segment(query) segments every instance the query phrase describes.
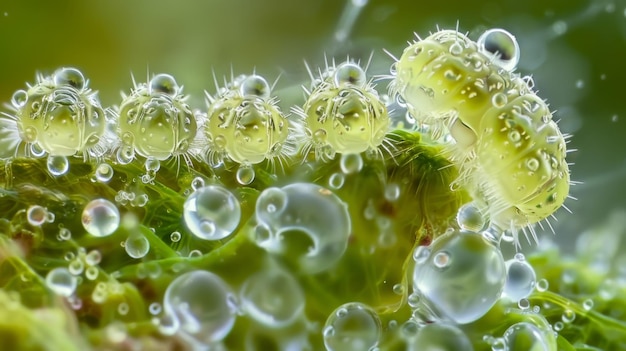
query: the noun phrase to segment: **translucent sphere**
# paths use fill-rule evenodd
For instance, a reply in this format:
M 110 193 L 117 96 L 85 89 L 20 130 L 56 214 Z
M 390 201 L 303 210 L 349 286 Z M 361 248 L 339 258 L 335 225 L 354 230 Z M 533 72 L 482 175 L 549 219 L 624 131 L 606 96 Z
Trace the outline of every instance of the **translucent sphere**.
M 447 320 L 459 324 L 471 323 L 486 314 L 501 296 L 506 278 L 505 264 L 501 252 L 480 234 L 472 232 L 458 231 L 452 231 L 442 235 L 433 241 L 427 250 L 420 250 L 429 256 L 417 260 L 413 276 L 413 284 L 415 292 L 420 296 L 420 305 L 416 308 L 427 314 L 429 318 Z
M 481 211 L 474 205 L 476 204 L 470 202 L 460 207 L 457 213 L 457 217 L 456 217 L 459 227 L 463 230 L 478 232 L 484 228 L 485 224 L 485 218 Z
M 340 166 L 341 170 L 344 174 L 351 174 L 359 172 L 363 167 L 363 161 L 361 155 L 357 153 L 345 153 L 347 154 L 342 154 L 340 162 Z
M 212 185 L 196 189 L 187 199 L 184 204 L 184 220 L 190 232 L 199 238 L 206 240 L 220 240 L 230 235 L 238 227 L 241 216 L 241 211 L 239 202 L 235 196 L 228 190 L 220 186 Z
M 523 350 L 544 351 L 548 351 L 552 350 L 549 335 L 534 324 L 527 322 L 521 322 L 513 325 L 506 330 L 503 337 L 506 350 Z
M 304 294 L 299 284 L 295 278 L 287 272 L 277 269 L 269 269 L 258 273 L 248 278 L 242 286 L 240 295 L 242 308 L 249 316 L 265 326 L 276 328 L 287 326 L 292 323 L 301 315 L 304 308 L 305 300 Z
M 326 321 L 323 332 L 324 343 L 327 351 L 365 351 L 370 350 L 377 346 L 381 333 L 382 328 L 380 320 L 377 314 L 368 306 L 361 303 L 353 302 L 342 305 L 330 314 Z
M 507 276 L 504 288 L 504 294 L 510 299 L 514 301 L 519 301 L 520 299 L 527 298 L 534 290 L 536 282 L 536 275 L 532 266 L 522 257 L 521 259 L 516 258 L 506 261 L 506 272 Z
M 141 258 L 145 256 L 149 252 L 150 248 L 150 244 L 147 238 L 143 234 L 139 233 L 132 234 L 126 239 L 124 247 L 126 252 L 130 257 L 135 258 Z
M 258 245 L 272 253 L 285 255 L 296 260 L 303 271 L 310 273 L 320 272 L 333 266 L 343 255 L 346 249 L 351 229 L 351 223 L 346 204 L 342 200 L 329 190 L 318 185 L 307 183 L 294 183 L 281 188 L 268 188 L 261 193 L 257 200 L 255 213 L 258 224 L 254 239 Z
M 66 156 L 57 156 L 49 155 L 47 159 L 47 168 L 51 175 L 56 176 L 60 176 L 66 174 L 69 169 L 69 162 Z
M 473 351 L 473 346 L 469 339 L 462 330 L 453 325 L 445 323 L 434 323 L 430 324 L 426 324 L 419 329 L 415 337 L 410 340 L 408 351 Z
M 207 271 L 198 270 L 183 274 L 171 282 L 165 293 L 163 307 L 165 313 L 173 318 L 180 331 L 203 343 L 213 343 L 221 340 L 229 334 L 235 322 L 237 308 L 235 302 L 235 296 L 228 285 L 218 276 Z
M 45 278 L 46 286 L 52 290 L 56 294 L 64 297 L 68 297 L 72 295 L 76 289 L 78 283 L 76 277 L 70 273 L 68 269 L 64 267 L 59 267 L 53 269 L 49 271 Z
M 81 219 L 84 229 L 90 234 L 97 237 L 104 237 L 110 235 L 118 229 L 120 222 L 120 212 L 114 204 L 105 199 L 95 199 L 88 203 L 83 210 Z

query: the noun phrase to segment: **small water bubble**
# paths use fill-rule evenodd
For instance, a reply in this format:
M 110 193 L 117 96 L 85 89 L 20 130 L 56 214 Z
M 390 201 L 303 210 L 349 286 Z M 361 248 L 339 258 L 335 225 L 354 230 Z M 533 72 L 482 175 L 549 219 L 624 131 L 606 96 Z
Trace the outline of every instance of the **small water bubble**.
M 93 266 L 89 266 L 85 271 L 85 277 L 89 280 L 94 280 L 98 277 L 99 273 L 99 271 L 97 267 Z
M 25 106 L 28 100 L 28 93 L 24 90 L 17 90 L 12 96 L 11 100 L 11 104 L 12 104 L 14 108 L 19 109 Z
M 97 181 L 104 183 L 106 183 L 111 180 L 114 174 L 114 170 L 113 170 L 112 166 L 106 163 L 103 163 L 98 165 L 95 171 L 95 176 Z
M 35 226 L 39 226 L 43 225 L 46 221 L 48 212 L 47 209 L 39 205 L 31 205 L 27 210 L 27 219 L 30 225 Z
M 206 240 L 220 240 L 232 234 L 239 224 L 241 216 L 241 210 L 239 202 L 235 196 L 224 187 L 213 185 L 197 188 L 187 199 L 184 204 L 184 220 L 191 233 L 200 238 Z
M 114 204 L 105 199 L 95 199 L 88 203 L 83 210 L 81 218 L 84 229 L 90 234 L 97 237 L 104 237 L 110 235 L 118 229 L 120 222 L 120 212 Z
M 551 332 L 540 327 L 532 323 L 526 322 L 520 322 L 513 325 L 506 330 L 503 336 L 505 350 L 528 350 L 547 351 L 556 349 L 554 339 Z
M 328 351 L 358 351 L 369 350 L 377 346 L 381 335 L 382 327 L 379 317 L 370 307 L 362 303 L 352 302 L 343 305 L 330 314 L 326 322 L 323 330 L 324 344 Z M 340 314 L 338 310 L 342 310 Z
M 583 80 L 577 80 L 576 83 L 576 88 L 581 89 L 585 86 L 585 84 Z
M 129 303 L 123 302 L 118 305 L 118 309 L 117 310 L 119 314 L 123 316 L 129 313 L 130 308 L 128 304 Z
M 558 20 L 552 24 L 552 29 L 554 33 L 558 36 L 560 36 L 564 34 L 568 31 L 568 26 L 566 22 L 561 20 Z
M 586 311 L 590 311 L 593 307 L 594 305 L 594 301 L 591 299 L 587 299 L 583 301 L 583 307 Z
M 124 248 L 127 254 L 131 257 L 136 259 L 144 257 L 148 253 L 150 249 L 150 244 L 147 238 L 141 232 L 131 234 L 126 240 Z
M 201 177 L 196 177 L 192 180 L 191 185 L 191 187 L 194 191 L 205 186 L 205 182 L 203 178 Z
M 162 305 L 157 302 L 154 302 L 149 305 L 149 313 L 153 315 L 157 315 L 161 313 L 162 309 Z
M 173 324 L 178 324 L 180 329 L 199 341 L 205 343 L 213 343 L 224 339 L 230 332 L 235 323 L 237 307 L 234 303 L 235 297 L 229 286 L 218 276 L 208 271 L 197 270 L 183 274 L 172 281 L 166 290 L 163 305 L 164 312 L 176 320 Z
M 421 264 L 425 262 L 427 260 L 431 253 L 430 248 L 427 246 L 418 246 L 415 250 L 413 254 L 413 258 L 414 260 L 417 264 Z
M 347 175 L 357 173 L 363 168 L 363 160 L 360 154 L 342 154 L 340 162 L 340 167 L 342 172 Z
M 392 289 L 393 289 L 394 294 L 399 295 L 403 295 L 405 290 L 404 286 L 400 283 L 398 283 L 394 285 Z
M 71 231 L 68 229 L 63 227 L 59 229 L 59 239 L 63 240 L 63 241 L 72 239 L 71 238 Z
M 334 189 L 340 189 L 344 184 L 345 178 L 344 174 L 340 173 L 333 173 L 329 178 L 328 182 L 330 187 Z
M 202 252 L 199 250 L 195 249 L 191 251 L 190 251 L 188 255 L 188 257 L 192 258 L 197 257 L 198 257 L 202 256 Z
M 507 346 L 504 339 L 502 338 L 496 338 L 491 341 L 491 347 L 492 351 L 507 351 Z
M 553 328 L 556 332 L 563 330 L 564 326 L 563 322 L 559 321 L 558 321 L 554 323 Z
M 522 310 L 528 310 L 530 307 L 530 302 L 528 299 L 524 298 L 523 298 L 518 301 L 518 307 Z
M 133 161 L 135 157 L 135 152 L 133 146 L 124 144 L 119 148 L 118 149 L 116 153 L 116 159 L 119 164 L 128 164 Z
M 84 270 L 85 266 L 83 262 L 80 258 L 76 258 L 69 263 L 68 269 L 71 274 L 76 275 L 81 275 Z
M 567 324 L 570 323 L 572 323 L 575 319 L 576 315 L 574 311 L 567 309 L 563 312 L 562 316 L 562 321 Z
M 66 156 L 55 156 L 49 155 L 47 159 L 47 168 L 50 174 L 54 176 L 60 176 L 66 174 L 69 169 L 69 162 Z
M 420 298 L 419 293 L 414 292 L 408 296 L 408 303 L 411 308 L 416 308 L 419 306 Z
M 240 295 L 241 297 L 241 308 L 245 313 L 258 322 L 265 326 L 273 328 L 281 328 L 291 324 L 302 314 L 305 302 L 304 292 L 295 278 L 287 272 L 279 269 L 271 269 L 262 271 L 248 278 L 242 286 Z
M 247 185 L 251 184 L 254 180 L 256 175 L 255 172 L 254 168 L 251 166 L 246 166 L 242 165 L 237 169 L 236 176 L 237 182 L 242 185 Z
M 182 237 L 180 232 L 176 231 L 175 231 L 170 234 L 170 240 L 173 242 L 179 242 L 181 238 Z
M 477 232 L 481 231 L 484 228 L 486 221 L 484 216 L 477 206 L 472 202 L 470 202 L 460 207 L 457 213 L 456 219 L 459 226 L 462 230 Z
M 537 291 L 542 292 L 547 291 L 549 287 L 549 284 L 547 280 L 545 279 L 539 279 L 541 280 L 537 281 L 536 286 Z
M 439 252 L 434 255 L 433 259 L 433 263 L 437 268 L 441 268 L 442 269 L 446 267 L 450 264 L 450 255 L 446 252 Z
M 52 290 L 56 294 L 64 297 L 68 297 L 73 294 L 78 284 L 77 282 L 77 278 L 69 272 L 67 268 L 61 267 L 57 267 L 48 272 L 46 276 L 46 286 Z
M 452 324 L 442 323 L 434 323 L 421 326 L 417 331 L 414 337 L 409 338 L 407 351 L 420 351 L 427 350 L 450 351 L 473 351 L 474 349 L 467 335 L 460 329 Z
M 393 202 L 398 200 L 400 196 L 400 188 L 398 184 L 394 183 L 390 183 L 385 186 L 384 196 L 387 201 Z
M 76 256 L 74 252 L 66 252 L 64 255 L 64 260 L 68 261 L 72 261 Z

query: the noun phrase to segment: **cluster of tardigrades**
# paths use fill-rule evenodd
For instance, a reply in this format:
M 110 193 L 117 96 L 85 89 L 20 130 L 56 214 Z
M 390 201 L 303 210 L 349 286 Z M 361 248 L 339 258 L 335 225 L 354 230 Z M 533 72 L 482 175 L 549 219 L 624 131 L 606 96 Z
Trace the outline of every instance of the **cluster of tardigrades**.
M 475 201 L 460 208 L 455 228 L 436 236 L 428 246 L 417 246 L 409 263 L 410 282 L 405 290 L 398 289 L 413 314 L 402 322 L 401 333 L 407 350 L 472 350 L 472 344 L 462 328 L 482 318 L 503 298 L 517 303 L 520 309 L 507 312 L 525 314 L 525 321 L 510 326 L 503 335 L 487 336 L 485 340 L 494 350 L 513 350 L 520 339 L 534 350 L 556 350 L 556 338 L 545 318 L 529 310 L 528 296 L 538 287 L 534 271 L 521 253 L 506 262 L 498 246 L 508 229 L 518 245 L 517 230 L 532 230 L 532 225 L 552 215 L 562 204 L 569 191 L 569 176 L 564 139 L 545 103 L 534 93 L 531 81 L 513 73 L 520 52 L 514 38 L 504 30 L 487 30 L 476 43 L 454 30 L 441 30 L 408 46 L 392 68 L 390 93 L 435 141 L 446 135 L 450 159 L 461 169 L 457 184 L 472 191 Z M 34 86 L 15 92 L 11 102 L 12 112 L 4 114 L 0 142 L 6 159 L 27 155 L 34 157 L 48 156 L 48 170 L 54 177 L 67 173 L 69 156 L 126 165 L 139 157 L 150 174 L 159 171 L 159 161 L 183 158 L 191 168 L 194 158 L 217 168 L 229 161 L 241 165 L 237 174 L 240 185 L 248 185 L 255 179 L 252 165 L 277 159 L 281 163 L 300 152 L 324 163 L 342 153 L 342 174 L 358 173 L 363 164 L 360 153 L 381 154 L 391 123 L 386 106 L 359 65 L 349 61 L 328 67 L 313 81 L 304 106 L 293 108 L 295 119 L 282 114 L 266 80 L 257 75 L 234 77 L 214 95 L 208 95 L 208 111 L 194 113 L 173 76 L 158 74 L 145 84 L 136 84 L 119 106 L 103 110 L 80 71 L 65 67 L 49 77 L 40 77 Z M 346 203 L 336 193 L 314 182 L 292 182 L 259 190 L 252 221 L 243 225 L 240 198 L 217 180 L 208 184 L 200 177 L 193 180 L 182 209 L 184 227 L 197 239 L 212 242 L 232 240 L 237 229 L 249 225 L 248 239 L 272 257 L 292 256 L 291 237 L 304 234 L 312 244 L 292 261 L 291 270 L 272 260 L 235 289 L 216 273 L 203 270 L 188 271 L 174 279 L 165 290 L 162 306 L 154 306 L 155 323 L 163 335 L 177 335 L 198 348 L 219 349 L 240 315 L 246 315 L 262 329 L 284 334 L 278 349 L 307 349 L 307 338 L 289 337 L 292 326 L 302 324 L 320 334 L 328 351 L 379 350 L 384 329 L 377 307 L 352 300 L 336 307 L 323 326 L 310 326 L 303 313 L 306 297 L 294 273 L 309 276 L 334 269 L 349 247 L 353 223 Z M 81 215 L 83 228 L 91 236 L 101 238 L 114 234 L 120 227 L 138 228 L 137 218 L 124 218 L 114 203 L 104 198 L 88 202 Z M 66 268 L 53 268 L 45 279 L 49 287 L 59 295 L 72 299 L 77 286 L 76 272 L 97 275 L 95 253 L 83 253 Z M 140 230 L 123 243 L 128 257 L 143 258 L 152 248 Z M 44 208 L 32 205 L 27 214 L 33 226 L 52 221 Z M 106 162 L 97 166 L 97 181 L 110 181 L 113 170 Z M 107 291 L 99 284 L 91 295 L 94 301 L 103 301 Z M 180 232 L 171 233 L 171 242 L 181 240 Z M 338 189 L 342 185 L 331 179 L 330 186 Z M 121 194 L 118 203 L 126 201 Z

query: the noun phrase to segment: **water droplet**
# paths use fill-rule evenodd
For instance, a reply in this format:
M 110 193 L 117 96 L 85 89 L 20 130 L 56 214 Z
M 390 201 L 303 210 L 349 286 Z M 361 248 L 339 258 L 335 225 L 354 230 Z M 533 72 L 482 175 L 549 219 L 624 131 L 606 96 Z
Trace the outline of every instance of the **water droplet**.
M 346 204 L 338 197 L 327 189 L 315 184 L 305 183 L 294 183 L 281 188 L 268 188 L 259 195 L 256 205 L 256 218 L 260 226 L 266 229 L 268 240 L 257 241 L 258 245 L 273 253 L 284 255 L 289 258 L 296 259 L 303 270 L 310 273 L 320 272 L 331 267 L 341 258 L 347 247 L 347 243 L 351 228 L 351 223 Z M 268 204 L 275 204 L 275 211 L 269 211 Z
M 363 162 L 362 157 L 358 154 L 342 154 L 340 162 L 340 166 L 341 170 L 344 174 L 349 174 L 358 173 L 363 167 Z
M 248 278 L 241 287 L 241 308 L 252 318 L 263 325 L 274 328 L 281 328 L 291 324 L 302 314 L 304 307 L 305 299 L 303 291 L 295 278 L 287 272 L 279 269 L 269 269 L 260 272 Z
M 250 75 L 245 78 L 241 84 L 240 92 L 243 97 L 258 97 L 262 99 L 268 99 L 271 93 L 269 84 L 262 76 L 256 75 Z
M 203 187 L 197 189 L 188 197 L 184 204 L 184 220 L 191 233 L 198 237 L 205 240 L 220 240 L 232 234 L 239 224 L 241 216 L 241 210 L 239 202 L 235 196 L 228 190 L 220 186 L 211 185 Z
M 150 93 L 158 93 L 165 94 L 171 96 L 175 96 L 179 91 L 179 87 L 174 77 L 168 74 L 162 74 L 158 74 L 153 77 L 150 81 Z
M 109 164 L 103 163 L 98 165 L 95 171 L 95 176 L 97 181 L 104 183 L 106 183 L 111 180 L 114 174 L 114 172 L 113 168 Z
M 585 86 L 585 84 L 583 80 L 580 79 L 576 81 L 576 88 L 581 89 Z
M 159 302 L 154 302 L 149 305 L 149 313 L 153 315 L 157 315 L 161 313 L 162 309 L 161 304 L 157 303 Z
M 333 173 L 329 178 L 328 182 L 330 187 L 334 189 L 340 189 L 344 184 L 345 178 L 344 174 L 340 173 Z
M 87 204 L 82 213 L 81 221 L 86 231 L 90 234 L 97 237 L 104 237 L 110 235 L 118 229 L 120 222 L 120 212 L 114 204 L 105 199 L 95 199 Z
M 196 177 L 192 180 L 191 184 L 191 188 L 194 190 L 196 190 L 205 186 L 205 182 L 203 178 L 201 177 Z
M 50 174 L 54 176 L 60 176 L 66 174 L 69 169 L 69 162 L 66 156 L 55 156 L 49 155 L 47 159 L 47 168 Z
M 59 239 L 63 240 L 67 240 L 71 239 L 71 231 L 68 229 L 63 227 L 59 229 Z
M 506 330 L 503 337 L 504 343 L 506 346 L 506 350 L 528 350 L 547 351 L 555 349 L 551 347 L 552 341 L 549 334 L 530 322 L 520 322 L 513 325 Z
M 475 232 L 480 232 L 484 227 L 486 222 L 484 216 L 477 206 L 472 202 L 470 202 L 460 207 L 457 213 L 456 219 L 459 226 L 462 230 L 470 231 Z
M 94 280 L 98 277 L 99 273 L 99 271 L 97 267 L 93 266 L 89 266 L 85 271 L 85 277 L 89 280 Z
M 118 309 L 117 310 L 119 314 L 123 316 L 127 314 L 129 314 L 128 313 L 130 309 L 129 305 L 125 302 L 123 302 L 118 305 Z
M 439 351 L 473 351 L 473 346 L 469 339 L 461 329 L 453 325 L 445 323 L 434 323 L 430 324 L 427 324 L 418 329 L 416 336 L 409 340 L 408 351 L 436 350 Z
M 545 279 L 539 279 L 541 280 L 537 281 L 536 286 L 537 291 L 542 292 L 547 291 L 549 287 L 549 284 L 547 280 Z
M 179 242 L 181 238 L 181 233 L 177 231 L 175 231 L 170 234 L 170 240 L 173 242 Z
M 46 208 L 38 205 L 33 205 L 28 208 L 27 213 L 27 219 L 30 225 L 35 226 L 39 226 L 43 225 L 46 221 L 48 212 Z
M 55 85 L 59 86 L 68 85 L 80 90 L 84 88 L 86 84 L 86 80 L 84 76 L 80 70 L 73 68 L 67 67 L 69 68 L 62 68 L 58 70 L 54 73 L 54 81 Z
M 56 294 L 64 297 L 68 297 L 73 294 L 77 286 L 77 278 L 69 272 L 67 268 L 61 267 L 57 267 L 48 272 L 46 276 L 46 286 L 52 290 Z
M 564 327 L 564 326 L 563 322 L 558 321 L 556 322 L 555 322 L 553 326 L 554 330 L 558 332 L 562 330 Z
M 172 324 L 178 324 L 180 331 L 184 332 L 201 342 L 210 343 L 220 341 L 228 335 L 235 323 L 237 308 L 235 301 L 235 296 L 228 285 L 218 276 L 208 271 L 198 270 L 183 274 L 172 281 L 166 290 L 163 305 L 165 313 L 177 321 Z
M 513 301 L 518 301 L 529 296 L 534 290 L 536 282 L 536 275 L 532 266 L 524 259 L 520 260 L 515 258 L 506 262 L 507 279 L 504 288 L 504 294 Z
M 502 108 L 508 103 L 508 99 L 506 95 L 503 93 L 495 93 L 492 97 L 492 105 L 497 108 Z
M 147 238 L 142 233 L 138 232 L 132 234 L 126 239 L 124 247 L 127 254 L 131 257 L 136 259 L 144 257 L 148 253 L 150 249 L 150 244 Z
M 160 168 L 160 161 L 157 159 L 152 157 L 148 157 L 145 161 L 144 165 L 145 169 L 149 174 L 153 174 L 157 172 Z
M 576 315 L 574 311 L 567 309 L 563 312 L 562 317 L 562 321 L 567 324 L 570 323 L 572 323 L 575 319 Z
M 416 308 L 419 306 L 420 298 L 419 294 L 414 292 L 408 296 L 408 303 L 411 308 Z
M 524 298 L 523 298 L 518 301 L 518 306 L 521 310 L 525 311 L 529 309 L 530 307 L 530 302 L 528 299 Z
M 505 264 L 499 249 L 477 233 L 469 232 L 450 231 L 438 237 L 431 243 L 428 258 L 421 263 L 416 263 L 413 277 L 414 291 L 419 292 L 425 310 L 436 311 L 432 319 L 443 319 L 452 321 L 458 324 L 464 324 L 473 322 L 487 313 L 500 297 L 506 280 Z M 445 255 L 445 269 L 440 269 L 442 259 Z
M 446 252 L 441 251 L 435 254 L 433 258 L 433 264 L 438 268 L 442 269 L 446 267 L 450 264 L 450 255 Z
M 25 106 L 28 100 L 28 95 L 26 91 L 24 90 L 17 90 L 12 96 L 11 100 L 11 104 L 12 104 L 14 108 L 19 109 Z
M 237 169 L 236 176 L 237 182 L 242 185 L 248 185 L 252 183 L 254 181 L 255 177 L 255 171 L 253 167 L 251 166 L 246 166 L 242 165 Z
M 83 273 L 85 267 L 84 263 L 80 258 L 76 258 L 69 263 L 68 269 L 71 274 L 75 275 L 79 275 Z
M 400 195 L 400 188 L 397 184 L 393 183 L 391 183 L 386 185 L 384 193 L 384 196 L 387 201 L 393 202 L 399 199 Z
M 382 326 L 378 315 L 368 306 L 364 304 L 355 302 L 351 302 L 343 305 L 330 314 L 325 324 L 323 336 L 326 350 L 331 351 L 358 351 L 369 350 L 377 346 L 381 333 Z
M 586 311 L 590 311 L 593 308 L 594 304 L 593 300 L 591 299 L 587 299 L 583 301 L 583 307 Z
M 506 30 L 498 28 L 486 30 L 477 41 L 479 51 L 488 56 L 493 58 L 493 62 L 505 70 L 509 71 L 513 71 L 516 67 L 519 61 L 520 55 L 520 49 L 515 37 Z

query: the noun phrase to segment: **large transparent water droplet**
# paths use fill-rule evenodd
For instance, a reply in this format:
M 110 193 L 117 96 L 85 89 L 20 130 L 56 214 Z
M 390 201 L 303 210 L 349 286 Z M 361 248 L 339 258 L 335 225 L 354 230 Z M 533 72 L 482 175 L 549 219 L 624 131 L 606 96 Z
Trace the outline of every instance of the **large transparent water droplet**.
M 238 227 L 241 216 L 241 211 L 239 202 L 235 196 L 228 190 L 220 186 L 212 185 L 196 189 L 187 199 L 184 204 L 184 220 L 191 233 L 199 238 L 207 240 L 220 240 L 230 235 Z
M 115 205 L 106 199 L 95 199 L 87 204 L 82 213 L 81 219 L 84 229 L 90 234 L 97 237 L 104 237 L 110 235 L 118 229 L 120 222 L 120 215 L 119 211 Z
M 65 297 L 71 296 L 74 292 L 77 286 L 78 282 L 76 277 L 70 273 L 68 269 L 64 267 L 57 267 L 48 272 L 46 276 L 46 286 L 58 295 Z
M 478 232 L 484 228 L 485 224 L 485 218 L 481 211 L 476 207 L 474 203 L 470 202 L 460 207 L 457 213 L 457 222 L 460 228 L 464 230 Z
M 256 204 L 256 217 L 259 224 L 257 232 L 257 244 L 270 252 L 295 257 L 301 269 L 309 273 L 316 273 L 330 268 L 341 258 L 347 247 L 347 243 L 351 228 L 351 223 L 346 204 L 331 191 L 316 184 L 304 183 L 294 183 L 281 188 L 268 188 L 260 194 Z M 303 251 L 301 247 L 304 241 L 307 246 Z
M 521 260 L 519 257 L 506 261 L 506 270 L 507 274 L 506 283 L 504 287 L 504 294 L 510 299 L 514 301 L 518 301 L 529 296 L 534 290 L 536 282 L 536 275 L 532 266 L 521 256 Z
M 350 302 L 339 307 L 328 316 L 323 331 L 324 344 L 328 351 L 359 351 L 370 350 L 377 346 L 381 334 L 382 326 L 379 318 L 372 308 L 364 304 L 355 302 Z
M 173 317 L 180 330 L 200 342 L 212 343 L 223 339 L 229 334 L 235 322 L 237 308 L 235 302 L 235 296 L 228 285 L 218 276 L 210 272 L 198 270 L 183 274 L 171 282 L 165 293 L 163 307 L 166 314 Z
M 448 320 L 458 324 L 465 324 L 473 322 L 487 313 L 500 297 L 505 283 L 506 275 L 504 260 L 498 248 L 494 246 L 481 235 L 473 232 L 450 231 L 434 240 L 429 247 L 428 258 L 416 263 L 413 278 L 414 289 L 421 296 L 419 310 L 431 315 L 428 318 Z
M 292 323 L 301 315 L 304 308 L 305 299 L 304 294 L 299 284 L 295 278 L 287 272 L 279 269 L 274 269 L 262 271 L 248 278 L 242 286 L 240 295 L 242 308 L 249 316 L 265 326 L 276 328 L 284 327 Z
M 453 325 L 445 323 L 433 323 L 431 324 L 426 324 L 419 329 L 415 337 L 410 340 L 408 351 L 422 351 L 426 350 L 447 351 L 471 351 L 474 349 L 469 339 L 462 330 Z
M 506 330 L 503 337 L 506 350 L 522 350 L 545 351 L 551 350 L 549 336 L 537 326 L 528 322 L 521 322 L 513 325 Z

